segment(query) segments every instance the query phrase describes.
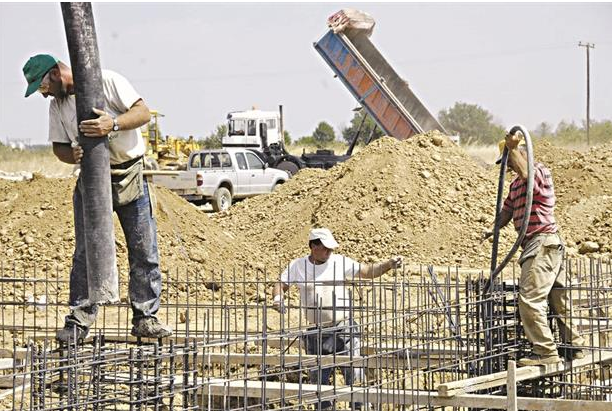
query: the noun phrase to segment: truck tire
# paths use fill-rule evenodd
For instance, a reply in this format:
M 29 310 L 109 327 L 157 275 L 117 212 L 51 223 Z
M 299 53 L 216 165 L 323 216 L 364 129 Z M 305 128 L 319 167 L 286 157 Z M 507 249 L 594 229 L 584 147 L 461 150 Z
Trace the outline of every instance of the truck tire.
M 277 166 L 276 164 L 275 168 L 285 171 L 289 174 L 289 178 L 296 174 L 299 170 L 299 167 L 293 162 L 285 160 L 286 161 L 281 161 Z
M 215 212 L 223 211 L 228 210 L 232 203 L 232 196 L 230 192 L 227 188 L 223 187 L 219 187 L 215 192 L 211 201 L 212 207 Z

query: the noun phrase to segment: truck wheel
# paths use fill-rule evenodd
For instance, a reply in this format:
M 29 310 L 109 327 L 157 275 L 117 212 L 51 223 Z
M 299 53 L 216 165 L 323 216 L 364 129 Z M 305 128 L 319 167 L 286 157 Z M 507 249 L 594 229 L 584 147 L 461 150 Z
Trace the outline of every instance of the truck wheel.
M 228 210 L 232 203 L 232 197 L 230 192 L 227 188 L 223 187 L 219 187 L 215 192 L 211 201 L 213 209 L 216 212 Z
M 299 167 L 294 163 L 290 161 L 281 161 L 275 168 L 285 171 L 289 174 L 289 178 L 296 174 L 299 170 Z

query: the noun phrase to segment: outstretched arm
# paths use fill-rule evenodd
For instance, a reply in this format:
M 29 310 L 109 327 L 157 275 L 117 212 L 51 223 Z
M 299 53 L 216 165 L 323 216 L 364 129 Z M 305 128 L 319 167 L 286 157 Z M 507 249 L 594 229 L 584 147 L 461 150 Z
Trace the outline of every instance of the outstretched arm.
M 398 256 L 385 261 L 361 266 L 359 271 L 357 277 L 362 279 L 375 278 L 379 277 L 391 269 L 395 269 L 402 265 L 403 258 Z

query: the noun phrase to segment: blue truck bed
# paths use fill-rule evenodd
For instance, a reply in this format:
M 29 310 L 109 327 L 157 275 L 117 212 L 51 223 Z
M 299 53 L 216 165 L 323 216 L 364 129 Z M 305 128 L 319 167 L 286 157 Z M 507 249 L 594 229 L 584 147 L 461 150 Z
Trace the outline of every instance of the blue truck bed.
M 315 48 L 355 98 L 367 111 L 386 134 L 401 140 L 406 139 L 413 135 L 432 130 L 437 130 L 446 133 L 443 127 L 427 109 L 410 89 L 406 81 L 399 76 L 370 41 L 366 33 L 352 32 L 350 37 L 342 32 L 336 33 L 331 29 L 317 42 L 313 44 Z

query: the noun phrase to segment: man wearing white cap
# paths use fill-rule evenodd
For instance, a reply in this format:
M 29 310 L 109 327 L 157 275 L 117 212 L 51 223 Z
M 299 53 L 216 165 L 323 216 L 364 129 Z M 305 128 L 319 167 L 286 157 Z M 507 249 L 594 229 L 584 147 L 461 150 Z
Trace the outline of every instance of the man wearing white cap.
M 339 354 L 348 355 L 352 350 L 353 356 L 360 356 L 359 341 L 359 326 L 352 318 L 351 293 L 346 281 L 376 278 L 388 271 L 400 267 L 403 257 L 396 257 L 374 264 L 362 265 L 350 258 L 332 252 L 339 245 L 328 228 L 318 228 L 310 230 L 309 241 L 310 255 L 293 260 L 281 275 L 274 291 L 274 307 L 284 313 L 283 295 L 290 285 L 296 285 L 300 290 L 300 305 L 308 322 L 312 326 L 306 334 L 305 342 L 307 354 L 315 355 Z M 318 367 L 309 373 L 310 383 L 325 385 L 329 384 L 334 367 L 321 367 L 320 374 Z M 363 379 L 363 368 L 341 367 L 347 386 Z M 327 401 L 321 403 L 322 408 L 330 407 L 331 403 Z M 354 409 L 361 409 L 361 403 L 354 403 Z

